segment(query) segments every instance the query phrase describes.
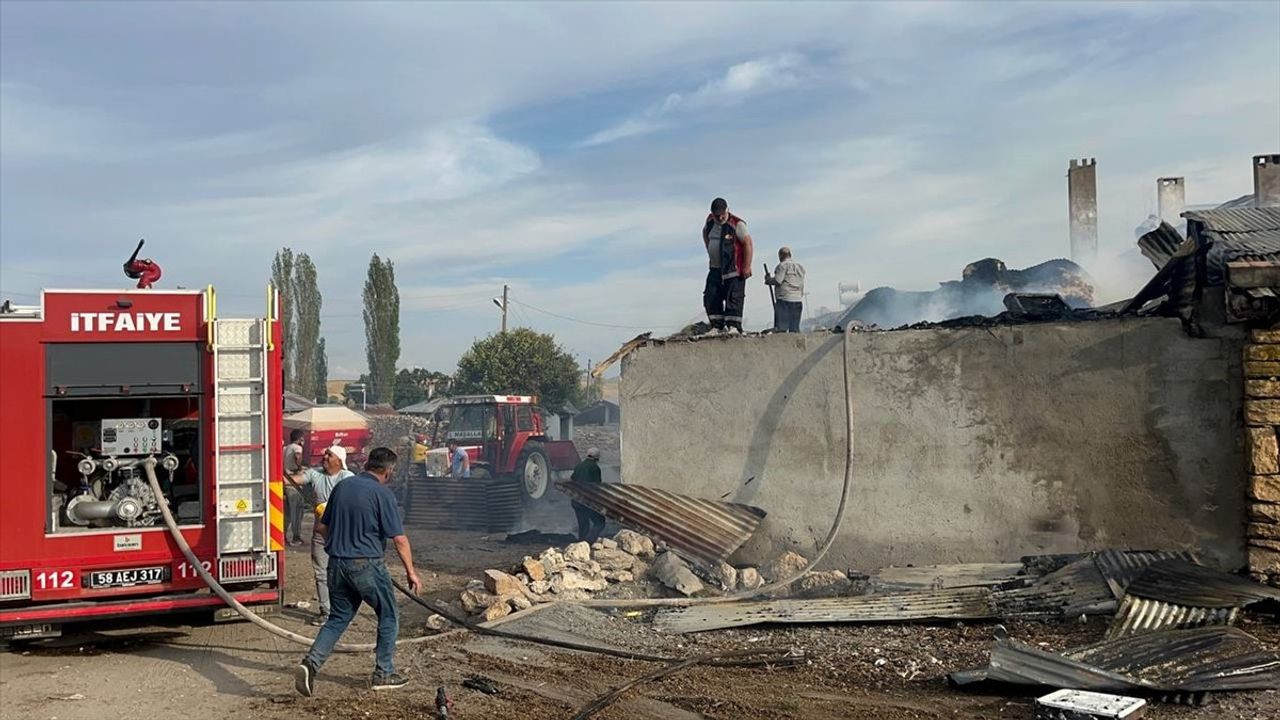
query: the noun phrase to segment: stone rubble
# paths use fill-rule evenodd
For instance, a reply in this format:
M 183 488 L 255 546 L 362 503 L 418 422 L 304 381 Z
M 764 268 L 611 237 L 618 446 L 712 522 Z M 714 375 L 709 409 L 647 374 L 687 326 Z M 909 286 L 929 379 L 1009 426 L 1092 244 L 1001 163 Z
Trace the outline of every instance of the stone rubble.
M 560 601 L 572 602 L 600 598 L 690 597 L 754 591 L 766 584 L 766 578 L 789 576 L 806 565 L 806 558 L 790 552 L 759 569 L 721 563 L 708 567 L 694 567 L 646 535 L 630 530 L 621 530 L 614 538 L 603 538 L 595 543 L 575 542 L 563 548 L 547 548 L 535 557 L 527 556 L 511 568 L 487 568 L 480 578 L 470 580 L 456 602 L 467 613 L 488 622 L 539 604 Z M 853 582 L 839 570 L 809 573 L 777 596 L 825 597 L 851 593 Z

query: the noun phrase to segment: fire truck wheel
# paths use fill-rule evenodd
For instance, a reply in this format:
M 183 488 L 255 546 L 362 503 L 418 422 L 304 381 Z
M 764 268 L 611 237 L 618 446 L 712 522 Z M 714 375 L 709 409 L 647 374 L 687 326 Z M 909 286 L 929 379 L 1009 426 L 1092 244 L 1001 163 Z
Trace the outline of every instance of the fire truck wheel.
M 523 494 L 527 501 L 536 501 L 545 497 L 551 485 L 550 466 L 545 452 L 541 443 L 531 442 L 526 445 L 516 464 L 515 470 L 523 488 Z

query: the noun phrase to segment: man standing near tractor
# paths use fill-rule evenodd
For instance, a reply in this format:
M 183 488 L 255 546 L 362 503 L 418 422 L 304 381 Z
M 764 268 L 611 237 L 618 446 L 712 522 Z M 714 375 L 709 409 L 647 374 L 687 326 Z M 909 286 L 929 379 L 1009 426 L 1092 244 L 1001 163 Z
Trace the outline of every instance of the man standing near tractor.
M 716 198 L 711 205 L 711 211 L 705 221 L 702 233 L 710 264 L 704 291 L 704 307 L 713 333 L 724 331 L 741 333 L 746 282 L 752 275 L 753 243 L 745 222 L 729 212 L 727 202 L 722 198 Z

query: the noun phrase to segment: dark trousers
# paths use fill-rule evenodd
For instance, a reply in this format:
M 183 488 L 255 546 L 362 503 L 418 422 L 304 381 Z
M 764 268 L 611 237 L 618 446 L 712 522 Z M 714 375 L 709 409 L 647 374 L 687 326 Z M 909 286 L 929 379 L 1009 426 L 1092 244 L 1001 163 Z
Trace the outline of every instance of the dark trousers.
M 777 300 L 774 306 L 774 330 L 780 332 L 800 332 L 800 323 L 802 315 L 802 302 Z
M 327 570 L 331 609 L 327 621 L 322 627 L 305 658 L 318 670 L 331 653 L 357 612 L 362 603 L 369 605 L 375 612 L 378 619 L 376 641 L 376 673 L 386 677 L 394 673 L 393 659 L 398 629 L 398 608 L 389 574 L 383 559 L 360 559 L 330 558 Z
M 746 280 L 740 277 L 722 279 L 720 269 L 713 268 L 709 270 L 704 289 L 704 306 L 710 325 L 715 328 L 733 327 L 742 330 Z
M 290 542 L 301 542 L 302 521 L 306 503 L 302 494 L 297 490 L 291 487 L 285 487 L 285 515 L 284 519 L 286 540 Z
M 578 536 L 579 540 L 593 543 L 597 541 L 604 528 L 606 518 L 601 514 L 575 501 L 571 504 L 576 515 L 579 529 Z

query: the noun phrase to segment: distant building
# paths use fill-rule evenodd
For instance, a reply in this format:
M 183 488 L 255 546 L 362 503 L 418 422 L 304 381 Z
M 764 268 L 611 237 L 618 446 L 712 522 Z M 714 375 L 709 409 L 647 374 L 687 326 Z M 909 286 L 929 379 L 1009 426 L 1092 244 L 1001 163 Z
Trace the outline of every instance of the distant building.
M 578 425 L 616 425 L 620 423 L 620 407 L 618 403 L 611 400 L 603 399 L 592 404 L 578 414 L 575 420 Z

